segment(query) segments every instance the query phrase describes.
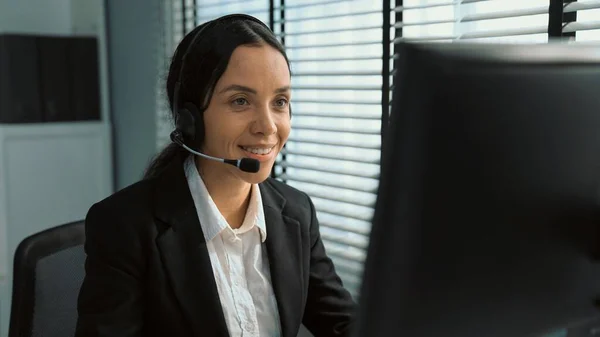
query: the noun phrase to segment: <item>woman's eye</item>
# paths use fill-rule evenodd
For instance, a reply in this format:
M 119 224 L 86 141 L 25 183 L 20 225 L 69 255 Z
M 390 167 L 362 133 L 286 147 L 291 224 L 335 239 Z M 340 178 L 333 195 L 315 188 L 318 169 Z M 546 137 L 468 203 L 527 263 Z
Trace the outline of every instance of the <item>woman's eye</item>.
M 249 102 L 244 98 L 238 98 L 232 101 L 233 104 L 243 106 L 241 105 L 245 105 Z
M 280 99 L 276 101 L 276 106 L 281 108 L 286 106 L 288 102 L 287 99 Z

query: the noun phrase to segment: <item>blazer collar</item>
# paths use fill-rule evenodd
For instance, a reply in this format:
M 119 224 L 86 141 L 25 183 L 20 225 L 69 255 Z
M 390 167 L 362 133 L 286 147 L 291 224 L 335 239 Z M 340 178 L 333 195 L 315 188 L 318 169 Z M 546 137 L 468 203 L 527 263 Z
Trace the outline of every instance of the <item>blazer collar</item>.
M 304 275 L 302 253 L 302 239 L 300 223 L 295 219 L 285 214 L 286 199 L 273 185 L 272 181 L 268 180 L 259 185 L 263 201 L 265 218 L 268 235 L 266 242 L 273 288 L 277 301 L 283 337 L 296 337 L 303 314 L 303 299 L 307 286 L 303 286 Z
M 156 187 L 154 200 L 155 216 L 164 225 L 163 230 L 157 239 L 157 244 L 176 296 L 180 303 L 184 313 L 191 324 L 195 336 L 229 336 L 203 233 L 183 169 L 183 162 L 185 158 L 181 155 L 156 178 Z M 268 236 L 266 242 L 273 288 L 277 301 L 283 337 L 291 337 L 296 335 L 301 322 L 303 287 L 302 252 L 300 223 L 295 219 L 286 216 L 284 210 L 286 203 L 285 197 L 268 181 L 259 184 L 263 205 Z
M 204 182 L 199 173 L 196 167 L 193 156 L 190 155 L 184 162 L 184 171 L 188 184 L 197 212 L 204 235 L 205 241 L 211 241 L 224 230 L 230 230 L 226 219 L 222 216 L 209 193 Z M 263 207 L 260 190 L 257 185 L 252 185 L 251 190 L 251 195 L 246 214 L 243 221 L 243 227 L 257 227 L 261 237 L 261 241 L 264 242 L 267 236 Z
M 175 295 L 181 306 L 183 312 L 192 327 L 194 336 L 214 336 L 225 337 L 229 336 L 218 293 L 205 240 L 183 170 L 183 159 L 179 157 L 163 171 L 156 179 L 156 187 L 154 201 L 155 217 L 164 225 L 164 229 L 156 240 L 164 265 Z

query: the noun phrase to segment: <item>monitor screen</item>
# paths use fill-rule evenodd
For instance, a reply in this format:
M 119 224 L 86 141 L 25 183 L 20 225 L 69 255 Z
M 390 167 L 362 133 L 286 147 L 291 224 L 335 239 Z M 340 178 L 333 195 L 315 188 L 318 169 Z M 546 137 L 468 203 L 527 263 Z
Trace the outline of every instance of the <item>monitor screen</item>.
M 390 122 L 384 141 L 379 191 L 359 304 L 359 319 L 355 336 L 448 337 L 496 337 L 551 336 L 552 332 L 588 325 L 600 315 L 600 46 L 555 44 L 537 45 L 445 44 L 404 43 L 399 46 Z

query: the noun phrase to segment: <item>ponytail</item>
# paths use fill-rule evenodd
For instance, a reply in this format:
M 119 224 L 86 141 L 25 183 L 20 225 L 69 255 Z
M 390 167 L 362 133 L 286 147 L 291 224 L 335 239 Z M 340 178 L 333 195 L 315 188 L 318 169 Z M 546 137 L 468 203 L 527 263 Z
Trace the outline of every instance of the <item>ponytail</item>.
M 174 143 L 170 143 L 159 153 L 152 159 L 146 170 L 144 174 L 143 179 L 151 179 L 157 177 L 161 173 L 171 164 L 178 161 L 183 159 L 187 153 L 187 151 L 179 145 Z

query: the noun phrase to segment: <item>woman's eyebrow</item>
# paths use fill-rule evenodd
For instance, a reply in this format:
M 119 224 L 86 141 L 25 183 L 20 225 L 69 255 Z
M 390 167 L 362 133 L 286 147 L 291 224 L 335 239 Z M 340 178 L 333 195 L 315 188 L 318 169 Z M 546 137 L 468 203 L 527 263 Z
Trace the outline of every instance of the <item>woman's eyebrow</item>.
M 279 94 L 287 92 L 291 90 L 291 87 L 289 86 L 286 86 L 279 88 L 274 91 L 276 93 L 274 94 Z
M 232 84 L 221 90 L 219 93 L 224 93 L 230 91 L 239 91 L 246 92 L 254 94 L 258 93 L 253 89 L 245 86 L 234 84 Z
M 241 85 L 235 84 L 233 84 L 226 87 L 219 92 L 219 94 L 221 94 L 230 91 L 240 91 L 249 93 L 253 94 L 257 94 L 257 91 L 249 87 Z M 280 88 L 279 88 L 274 91 L 276 94 L 283 93 L 284 93 L 290 90 L 292 88 L 289 86 L 285 86 Z

